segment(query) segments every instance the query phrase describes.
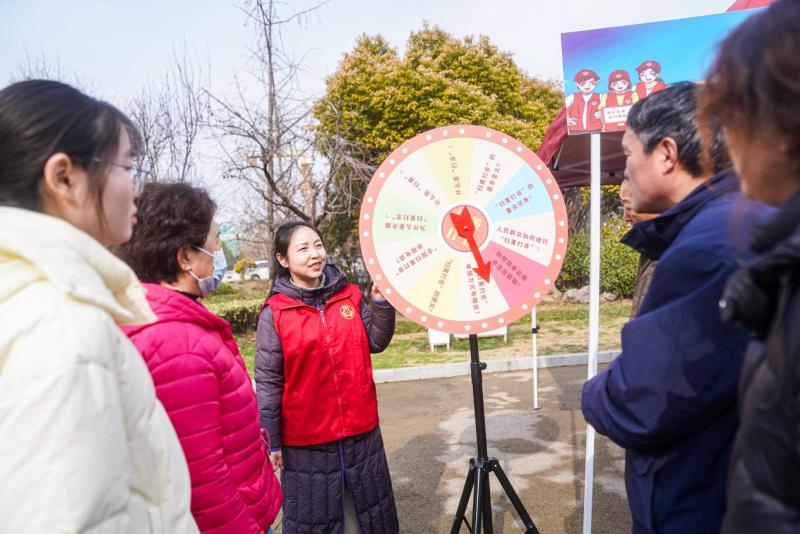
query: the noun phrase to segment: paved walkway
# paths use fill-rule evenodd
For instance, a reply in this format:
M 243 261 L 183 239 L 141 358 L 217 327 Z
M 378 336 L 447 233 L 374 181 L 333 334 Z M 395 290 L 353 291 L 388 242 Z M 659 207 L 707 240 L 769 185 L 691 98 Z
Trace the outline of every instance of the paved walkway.
M 586 426 L 580 411 L 579 400 L 586 369 L 582 366 L 540 369 L 540 411 L 532 410 L 531 371 L 483 375 L 489 454 L 498 458 L 542 534 L 581 533 L 585 432 Z M 429 534 L 449 532 L 467 471 L 469 458 L 476 454 L 472 390 L 469 376 L 412 382 L 378 384 L 378 393 L 383 435 L 392 472 L 402 534 Z M 593 533 L 612 534 L 631 532 L 623 479 L 623 451 L 599 435 L 596 441 Z M 492 479 L 495 533 L 524 532 L 498 483 Z

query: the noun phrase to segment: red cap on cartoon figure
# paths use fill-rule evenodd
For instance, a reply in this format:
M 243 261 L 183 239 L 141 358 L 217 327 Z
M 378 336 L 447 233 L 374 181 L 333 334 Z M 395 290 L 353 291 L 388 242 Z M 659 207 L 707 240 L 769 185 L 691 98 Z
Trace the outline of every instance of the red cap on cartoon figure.
M 575 83 L 581 83 L 588 80 L 593 79 L 599 82 L 600 78 L 596 72 L 590 69 L 586 69 L 579 71 L 575 74 L 574 79 Z
M 621 70 L 616 70 L 612 72 L 609 76 L 609 87 L 614 82 L 618 81 L 623 80 L 627 81 L 630 86 L 631 80 L 627 71 L 619 69 Z
M 640 64 L 636 69 L 637 73 L 641 73 L 643 71 L 647 69 L 651 69 L 658 74 L 661 72 L 661 65 L 657 61 L 649 60 Z

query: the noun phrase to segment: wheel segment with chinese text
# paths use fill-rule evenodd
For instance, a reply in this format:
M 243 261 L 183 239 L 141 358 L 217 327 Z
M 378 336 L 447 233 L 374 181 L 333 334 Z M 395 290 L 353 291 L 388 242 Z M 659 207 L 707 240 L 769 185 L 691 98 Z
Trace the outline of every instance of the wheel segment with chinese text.
M 498 131 L 479 126 L 459 125 L 429 130 L 400 145 L 380 166 L 367 187 L 360 214 L 359 235 L 365 264 L 376 285 L 393 306 L 410 319 L 426 327 L 456 334 L 480 333 L 506 326 L 531 310 L 554 285 L 566 253 L 568 226 L 563 196 L 551 172 L 533 151 L 512 137 Z

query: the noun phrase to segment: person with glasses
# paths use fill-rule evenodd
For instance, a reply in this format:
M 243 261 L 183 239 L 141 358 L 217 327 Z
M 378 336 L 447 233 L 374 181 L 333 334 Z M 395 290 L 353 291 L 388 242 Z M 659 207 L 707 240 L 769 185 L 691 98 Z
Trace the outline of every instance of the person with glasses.
M 268 436 L 262 437 L 256 393 L 228 323 L 210 312 L 201 302 L 219 287 L 226 268 L 226 260 L 219 238 L 219 230 L 213 220 L 216 205 L 204 190 L 185 183 L 147 183 L 137 201 L 139 221 L 130 241 L 116 249 L 117 254 L 136 272 L 147 291 L 147 298 L 158 319 L 148 325 L 124 326 L 124 330 L 139 350 L 151 372 L 158 396 L 171 418 L 182 444 L 189 466 L 192 483 L 192 512 L 202 532 L 260 534 L 270 527 L 282 504 L 281 488 L 268 457 Z
M 132 171 L 141 138 L 129 118 L 110 104 L 92 98 L 67 85 L 55 81 L 29 80 L 0 89 L 0 332 L 0 521 L 3 532 L 55 532 L 196 533 L 198 529 L 190 511 L 190 481 L 186 461 L 171 422 L 158 399 L 149 373 L 139 353 L 119 329 L 119 325 L 150 323 L 154 318 L 136 274 L 105 247 L 125 243 L 131 236 L 137 213 Z

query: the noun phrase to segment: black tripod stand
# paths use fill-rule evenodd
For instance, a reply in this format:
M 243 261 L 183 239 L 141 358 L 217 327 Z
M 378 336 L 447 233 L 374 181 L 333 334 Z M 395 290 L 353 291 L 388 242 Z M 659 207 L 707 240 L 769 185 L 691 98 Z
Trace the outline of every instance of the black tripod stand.
M 482 383 L 482 372 L 487 366 L 479 360 L 477 334 L 470 334 L 469 338 L 471 358 L 471 373 L 475 411 L 478 457 L 470 459 L 470 467 L 450 534 L 459 534 L 463 522 L 472 534 L 480 534 L 482 526 L 485 534 L 493 534 L 491 500 L 489 478 L 490 473 L 494 473 L 523 523 L 527 534 L 540 534 L 520 499 L 496 458 L 488 458 Z M 471 491 L 473 499 L 472 522 L 471 527 L 465 514 Z

